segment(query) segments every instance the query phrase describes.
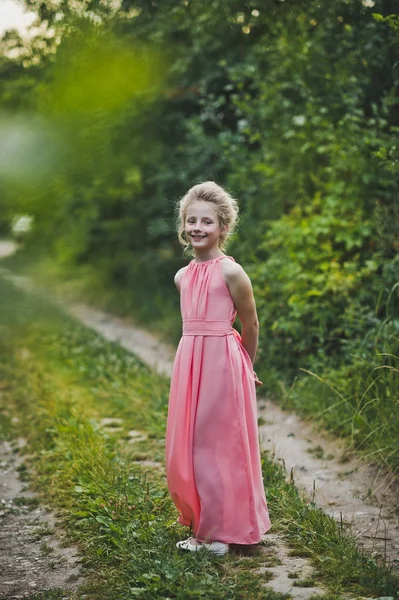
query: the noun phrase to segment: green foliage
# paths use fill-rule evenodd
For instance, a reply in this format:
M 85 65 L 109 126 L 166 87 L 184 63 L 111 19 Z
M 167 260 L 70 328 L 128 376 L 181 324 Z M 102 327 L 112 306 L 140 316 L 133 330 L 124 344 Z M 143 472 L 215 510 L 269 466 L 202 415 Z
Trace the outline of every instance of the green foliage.
M 399 339 L 399 320 L 387 322 L 384 328 L 374 338 L 373 331 L 367 343 L 375 345 L 372 353 L 366 344 L 352 345 L 352 361 L 337 367 L 324 368 L 322 375 L 303 369 L 306 375 L 301 374 L 287 393 L 286 404 L 317 420 L 321 420 L 326 428 L 332 431 L 335 435 L 347 437 L 358 451 L 383 463 L 394 473 L 399 474 L 399 453 L 397 441 L 399 433 L 399 368 L 397 351 Z
M 271 257 L 251 269 L 258 302 L 262 334 L 268 330 L 269 335 L 262 339 L 261 357 L 266 361 L 284 346 L 289 345 L 290 352 L 280 353 L 273 361 L 277 368 L 290 370 L 320 351 L 326 356 L 342 353 L 340 346 L 349 333 L 343 316 L 352 299 L 373 302 L 375 291 L 371 286 L 379 264 L 366 255 L 361 256 L 371 237 L 372 223 L 361 216 L 349 211 L 344 215 L 339 203 L 322 202 L 318 198 L 302 209 L 298 206 L 278 220 L 271 223 L 261 248 Z M 368 289 L 368 296 L 364 293 L 363 289 Z

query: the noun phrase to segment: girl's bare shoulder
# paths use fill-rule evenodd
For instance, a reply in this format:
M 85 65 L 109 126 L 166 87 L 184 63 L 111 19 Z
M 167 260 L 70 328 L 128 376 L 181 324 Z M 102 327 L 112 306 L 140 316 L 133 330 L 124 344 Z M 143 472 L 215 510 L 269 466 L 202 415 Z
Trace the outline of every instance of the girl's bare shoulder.
M 184 273 L 188 267 L 188 265 L 184 267 L 183 267 L 177 271 L 177 272 L 174 277 L 174 282 L 177 288 L 180 290 L 180 285 L 181 279 Z
M 242 266 L 238 263 L 227 258 L 220 261 L 222 273 L 223 277 L 226 282 L 237 281 L 248 278 L 246 273 Z

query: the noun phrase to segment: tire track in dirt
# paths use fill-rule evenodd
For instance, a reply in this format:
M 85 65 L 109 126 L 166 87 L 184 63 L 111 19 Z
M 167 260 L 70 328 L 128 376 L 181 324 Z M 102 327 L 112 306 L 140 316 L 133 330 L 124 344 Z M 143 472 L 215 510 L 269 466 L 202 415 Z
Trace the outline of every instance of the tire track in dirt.
M 24 461 L 18 452 L 24 445 L 24 440 L 18 440 L 18 447 L 13 447 L 7 440 L 0 443 L 0 599 L 15 600 L 28 597 L 40 591 L 62 589 L 67 599 L 69 597 L 68 592 L 74 590 L 82 583 L 79 558 L 77 550 L 65 544 L 65 537 L 58 525 L 54 514 L 39 504 L 35 495 L 19 477 L 18 469 Z
M 48 510 L 38 502 L 36 495 L 30 490 L 28 485 L 20 479 L 19 469 L 24 462 L 20 452 L 25 444 L 24 439 L 19 439 L 15 444 L 4 440 L 0 441 L 0 598 L 15 600 L 28 597 L 38 592 L 59 589 L 63 589 L 66 599 L 83 581 L 80 568 L 80 560 L 77 549 L 67 544 L 65 535 L 59 526 L 54 513 Z M 0 246 L 0 258 L 13 253 L 17 247 L 13 242 L 1 241 Z M 2 399 L 0 389 L 0 405 Z
M 376 558 L 385 560 L 399 569 L 399 535 L 398 484 L 389 472 L 381 466 L 350 453 L 343 440 L 338 440 L 316 430 L 314 425 L 299 418 L 296 414 L 283 411 L 269 399 L 261 398 L 259 402 L 259 415 L 264 423 L 260 428 L 260 440 L 263 447 L 273 452 L 277 459 L 283 462 L 289 476 L 293 478 L 296 485 L 308 499 L 313 501 L 344 528 L 349 528 L 355 536 L 359 545 L 369 551 Z

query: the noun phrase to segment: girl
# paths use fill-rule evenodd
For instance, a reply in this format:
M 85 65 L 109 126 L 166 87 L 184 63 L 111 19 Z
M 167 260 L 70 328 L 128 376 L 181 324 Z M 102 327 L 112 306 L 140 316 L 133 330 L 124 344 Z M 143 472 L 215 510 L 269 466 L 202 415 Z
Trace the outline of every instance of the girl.
M 271 527 L 262 479 L 258 439 L 255 385 L 262 385 L 253 370 L 258 340 L 258 321 L 251 283 L 244 270 L 230 257 L 223 253 L 227 238 L 233 231 L 238 215 L 238 204 L 223 188 L 210 181 L 193 186 L 179 202 L 178 232 L 180 244 L 193 250 L 195 258 L 175 275 L 175 283 L 180 292 L 183 333 L 175 358 L 171 381 L 166 439 L 166 461 L 168 489 L 179 512 L 178 522 L 191 528 L 194 536 L 177 543 L 178 548 L 195 552 L 204 548 L 219 554 L 226 554 L 230 544 L 253 544 L 259 542 L 263 533 Z M 242 324 L 242 339 L 232 325 L 237 312 Z

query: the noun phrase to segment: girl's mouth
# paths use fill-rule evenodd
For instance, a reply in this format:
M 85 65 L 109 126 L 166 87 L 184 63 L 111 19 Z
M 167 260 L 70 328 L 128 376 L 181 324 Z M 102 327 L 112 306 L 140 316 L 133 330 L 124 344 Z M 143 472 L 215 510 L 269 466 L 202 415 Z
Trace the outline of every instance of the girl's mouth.
M 198 241 L 205 238 L 205 236 L 201 235 L 193 235 L 192 233 L 191 237 L 196 241 Z

